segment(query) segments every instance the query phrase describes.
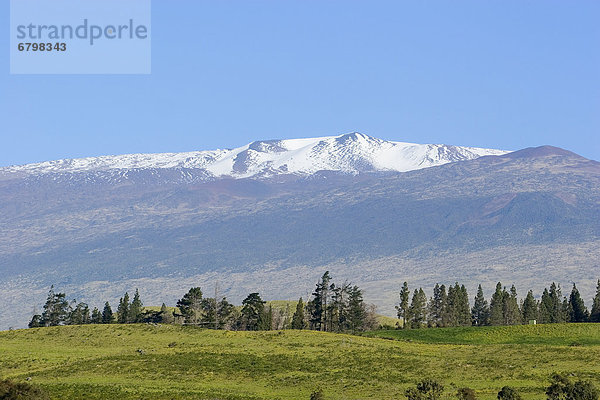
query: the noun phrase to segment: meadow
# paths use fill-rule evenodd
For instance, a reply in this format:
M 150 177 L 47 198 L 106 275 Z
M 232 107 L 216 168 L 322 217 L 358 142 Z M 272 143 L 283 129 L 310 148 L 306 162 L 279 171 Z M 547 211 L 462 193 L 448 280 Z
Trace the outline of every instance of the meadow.
M 405 389 L 425 377 L 437 379 L 445 385 L 445 398 L 452 398 L 458 387 L 472 387 L 480 399 L 495 399 L 499 389 L 506 384 L 517 388 L 525 399 L 543 399 L 549 376 L 554 372 L 571 374 L 575 378 L 587 379 L 600 386 L 600 324 L 577 324 L 471 328 L 452 328 L 405 331 L 375 331 L 362 336 L 293 330 L 253 332 L 214 331 L 185 326 L 140 324 L 136 325 L 94 325 L 42 328 L 0 332 L 0 377 L 29 382 L 43 388 L 55 399 L 307 399 L 314 389 L 322 388 L 326 399 L 403 399 Z

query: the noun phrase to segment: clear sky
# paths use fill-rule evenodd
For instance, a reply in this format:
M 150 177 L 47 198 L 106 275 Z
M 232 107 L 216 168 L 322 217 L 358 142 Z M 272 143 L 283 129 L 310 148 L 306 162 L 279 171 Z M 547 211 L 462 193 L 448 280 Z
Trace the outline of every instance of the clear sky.
M 236 147 L 254 140 L 332 135 L 355 131 L 390 140 L 514 149 L 550 143 L 600 161 L 600 1 L 558 1 L 546 0 L 478 1 L 353 1 L 347 0 L 251 1 L 152 0 L 152 75 L 92 75 L 9 75 L 9 37 L 0 35 L 2 71 L 0 75 L 0 166 L 64 158 L 139 152 L 171 152 Z M 1 1 L 0 26 L 9 26 L 9 1 Z

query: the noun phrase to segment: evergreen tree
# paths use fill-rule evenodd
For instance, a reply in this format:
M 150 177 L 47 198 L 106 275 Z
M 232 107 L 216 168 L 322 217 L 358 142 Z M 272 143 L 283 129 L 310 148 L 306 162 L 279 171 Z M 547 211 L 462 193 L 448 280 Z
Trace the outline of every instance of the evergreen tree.
M 130 298 L 128 293 L 126 292 L 124 296 L 119 300 L 119 304 L 117 310 L 117 322 L 121 324 L 125 324 L 129 322 L 130 322 L 129 312 L 130 308 Z
M 199 323 L 204 327 L 211 329 L 218 329 L 218 319 L 217 312 L 218 307 L 217 302 L 215 298 L 203 298 L 201 302 L 202 311 Z
M 509 293 L 504 290 L 503 295 L 503 303 L 504 325 L 516 325 L 522 323 L 522 316 L 521 311 L 519 307 L 516 288 L 512 285 Z
M 552 321 L 553 308 L 552 299 L 550 295 L 549 291 L 546 287 L 543 292 L 539 306 L 539 317 L 540 321 L 539 322 L 544 324 L 551 323 Z
M 304 306 L 303 300 L 301 296 L 297 304 L 295 313 L 293 315 L 291 328 L 294 329 L 300 330 L 305 329 L 307 328 L 307 324 L 305 319 Z
M 449 326 L 449 322 L 450 316 L 447 311 L 448 309 L 448 298 L 446 290 L 446 287 L 443 283 L 440 287 L 439 298 L 440 298 L 441 322 L 439 326 L 443 327 L 448 326 Z
M 264 307 L 265 301 L 263 301 L 258 293 L 251 293 L 243 300 L 242 305 L 243 306 L 241 311 L 242 325 L 245 330 L 255 331 L 264 326 L 265 311 Z
M 433 296 L 430 300 L 429 307 L 428 305 L 429 313 L 429 322 L 430 326 L 434 327 L 438 327 L 443 326 L 442 323 L 443 312 L 444 300 L 442 297 L 442 287 L 436 283 L 433 292 Z M 445 286 L 444 288 L 444 297 L 445 295 Z
M 573 287 L 570 295 L 569 300 L 570 322 L 587 322 L 589 318 L 589 314 L 581 297 L 579 292 L 574 282 Z
M 455 285 L 455 291 L 457 294 L 457 300 L 456 304 L 457 306 L 457 310 L 458 326 L 471 326 L 471 311 L 468 298 L 468 293 L 466 288 L 464 285 L 458 286 L 458 282 Z
M 425 293 L 421 287 L 419 290 L 415 289 L 409 309 L 409 319 L 411 328 L 416 329 L 426 326 L 427 316 L 427 297 Z
M 69 313 L 68 322 L 69 325 L 80 325 L 87 324 L 91 323 L 91 318 L 89 308 L 86 303 L 80 302 L 82 303 L 77 304 L 75 308 Z
M 504 324 L 504 316 L 503 303 L 504 295 L 501 282 L 498 282 L 494 293 L 490 301 L 490 324 L 495 326 Z
M 109 302 L 106 302 L 102 313 L 102 323 L 105 324 L 111 324 L 114 322 L 114 318 L 111 306 L 110 306 Z
M 65 324 L 67 322 L 69 311 L 69 304 L 64 293 L 54 293 L 54 286 L 52 286 L 49 291 L 46 302 L 44 306 L 44 312 L 42 313 L 40 321 L 43 326 L 56 326 Z
M 41 315 L 37 314 L 34 314 L 28 325 L 28 328 L 37 328 L 42 327 L 44 326 Z
M 360 331 L 364 329 L 366 314 L 367 314 L 363 299 L 362 291 L 357 286 L 353 286 L 353 287 L 349 289 L 348 306 L 348 323 L 349 327 L 353 332 Z
M 327 307 L 331 276 L 327 270 L 322 277 L 320 282 L 317 283 L 315 291 L 313 294 L 313 298 L 310 302 L 309 306 L 310 314 L 310 321 L 311 329 L 323 331 L 327 330 L 328 321 L 327 314 Z
M 538 320 L 538 305 L 531 290 L 529 290 L 525 299 L 522 306 L 522 318 L 525 324 L 532 320 Z
M 407 282 L 404 282 L 402 287 L 400 291 L 400 303 L 396 306 L 398 318 L 402 320 L 404 329 L 409 327 L 408 320 L 410 293 Z
M 138 289 L 137 288 L 134 297 L 129 309 L 128 322 L 131 323 L 136 323 L 141 322 L 142 318 L 143 310 L 143 304 L 140 298 Z
M 567 297 L 565 296 L 562 303 L 562 308 L 564 316 L 564 321 L 561 322 L 571 322 L 570 318 L 571 318 L 572 311 L 571 306 Z
M 474 305 L 471 312 L 472 325 L 477 326 L 483 326 L 488 325 L 489 321 L 489 309 L 487 301 L 485 299 L 481 284 L 480 286 L 479 284 L 477 293 L 474 299 Z
M 259 318 L 258 330 L 272 330 L 273 328 L 273 314 L 272 305 L 270 304 L 268 308 L 264 308 L 260 320 Z
M 449 327 L 454 327 L 458 325 L 457 310 L 457 294 L 455 288 L 455 286 L 449 285 L 446 300 L 443 311 L 444 326 Z
M 197 325 L 201 320 L 203 307 L 202 302 L 203 296 L 202 291 L 200 287 L 193 287 L 177 302 L 177 306 L 181 313 L 184 319 L 184 323 L 188 324 L 192 324 Z
M 94 324 L 98 324 L 102 323 L 102 313 L 97 309 L 99 308 L 95 307 L 92 312 L 91 315 L 91 319 L 90 323 Z
M 218 303 L 215 298 L 204 298 L 202 301 L 202 316 L 200 322 L 203 326 L 213 329 L 223 329 L 224 327 L 229 321 L 233 312 L 234 306 L 227 301 L 224 296 Z
M 596 294 L 593 300 L 593 303 L 591 311 L 590 320 L 592 322 L 600 322 L 600 278 L 597 283 L 597 287 Z
M 550 287 L 549 293 L 551 302 L 551 306 L 550 323 L 563 323 L 567 321 L 567 308 L 568 302 L 566 302 L 562 295 L 560 285 L 557 285 L 553 282 Z
M 600 279 L 598 279 L 598 283 L 596 287 L 596 296 L 594 296 L 594 300 L 592 302 L 592 311 L 590 314 L 590 322 L 600 322 Z
M 345 283 L 341 286 L 336 286 L 333 282 L 330 286 L 329 291 L 331 294 L 331 299 L 328 306 L 328 325 L 327 330 L 338 332 L 346 330 L 349 326 L 348 317 L 348 293 L 350 289 L 350 284 Z

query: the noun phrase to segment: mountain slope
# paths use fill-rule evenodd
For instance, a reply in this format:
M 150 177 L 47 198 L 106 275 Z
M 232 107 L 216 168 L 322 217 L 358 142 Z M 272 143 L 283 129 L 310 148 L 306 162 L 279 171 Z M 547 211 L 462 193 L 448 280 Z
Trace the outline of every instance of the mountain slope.
M 561 149 L 541 147 L 400 173 L 394 171 L 347 174 L 323 171 L 290 179 L 241 179 L 180 180 L 181 174 L 202 174 L 196 169 L 126 170 L 127 178 L 117 183 L 106 180 L 87 179 L 96 172 L 70 173 L 78 179 L 57 179 L 57 174 L 14 177 L 0 181 L 0 261 L 7 302 L 0 304 L 0 326 L 22 326 L 26 321 L 14 311 L 24 305 L 29 309 L 42 302 L 50 284 L 96 306 L 101 299 L 114 301 L 126 291 L 139 287 L 147 302 L 173 302 L 192 286 L 211 287 L 218 281 L 223 293 L 238 303 L 248 292 L 259 290 L 266 298 L 291 299 L 310 294 L 314 281 L 328 268 L 337 279 L 348 279 L 366 289 L 366 298 L 379 304 L 381 312 L 392 314 L 400 282 L 429 287 L 438 282 L 463 281 L 471 291 L 481 282 L 488 295 L 497 280 L 516 284 L 519 290 L 534 288 L 539 292 L 553 280 L 567 285 L 574 280 L 588 303 L 600 271 L 600 164 Z

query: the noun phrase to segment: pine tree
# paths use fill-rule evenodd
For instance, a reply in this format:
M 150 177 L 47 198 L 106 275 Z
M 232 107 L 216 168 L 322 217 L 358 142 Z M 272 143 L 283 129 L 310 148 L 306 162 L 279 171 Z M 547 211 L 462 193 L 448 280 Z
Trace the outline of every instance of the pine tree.
M 273 314 L 272 305 L 269 305 L 269 307 L 264 309 L 263 310 L 262 314 L 259 320 L 258 329 L 259 330 L 272 330 L 273 326 Z
M 449 285 L 445 304 L 443 312 L 444 320 L 445 321 L 444 326 L 449 327 L 454 327 L 458 325 L 458 321 L 456 313 L 457 294 L 455 290 L 455 286 Z
M 292 318 L 292 324 L 291 328 L 294 329 L 300 330 L 305 329 L 307 328 L 307 324 L 305 320 L 304 305 L 302 297 L 301 297 L 298 302 L 296 308 L 296 310 Z
M 323 331 L 327 330 L 328 323 L 327 308 L 331 276 L 327 270 L 322 277 L 320 282 L 317 283 L 315 291 L 313 294 L 313 298 L 309 303 L 311 329 Z
M 201 302 L 202 311 L 199 323 L 204 327 L 211 329 L 217 329 L 218 322 L 217 311 L 217 303 L 215 298 L 203 298 Z
M 591 311 L 590 320 L 592 322 L 600 322 L 600 278 L 597 283 L 597 289 L 596 294 L 593 300 L 593 303 Z
M 117 310 L 117 322 L 121 324 L 125 324 L 130 322 L 129 312 L 130 308 L 130 301 L 129 294 L 126 292 L 124 296 L 119 300 L 119 304 Z
M 396 306 L 398 318 L 402 320 L 404 329 L 409 327 L 408 320 L 409 305 L 410 297 L 410 291 L 407 282 L 404 282 L 400 292 L 400 302 L 398 306 Z
M 229 324 L 230 324 L 232 319 L 235 308 L 233 304 L 229 303 L 226 298 L 227 297 L 222 297 L 220 301 L 217 304 L 217 325 L 216 323 L 218 329 L 222 329 Z
M 566 322 L 567 318 L 567 310 L 566 305 L 568 305 L 562 295 L 560 285 L 557 285 L 553 282 L 550 287 L 549 293 L 551 302 L 551 306 L 550 323 L 562 323 Z
M 181 313 L 183 317 L 186 324 L 197 324 L 201 321 L 203 308 L 202 303 L 203 296 L 202 291 L 200 287 L 193 287 L 177 302 L 177 306 Z
M 503 301 L 504 295 L 501 282 L 498 282 L 494 293 L 490 301 L 490 324 L 495 326 L 504 324 L 504 318 Z
M 458 326 L 471 326 L 471 311 L 468 298 L 468 293 L 466 288 L 464 285 L 458 286 L 458 283 L 456 283 L 455 288 L 457 295 L 457 310 Z
M 64 293 L 54 293 L 54 286 L 51 286 L 47 298 L 47 300 L 44 306 L 44 311 L 41 316 L 40 323 L 44 326 L 56 326 L 65 324 L 67 322 L 69 311 L 69 304 Z
M 243 300 L 242 305 L 243 306 L 241 311 L 242 325 L 245 330 L 254 331 L 258 330 L 264 326 L 265 311 L 264 308 L 265 301 L 262 300 L 259 293 L 251 293 Z
M 440 299 L 441 321 L 440 325 L 438 326 L 444 327 L 449 326 L 449 316 L 447 311 L 448 307 L 448 298 L 445 285 L 443 284 L 441 285 L 440 286 L 440 293 L 439 295 Z
M 102 323 L 102 313 L 97 309 L 99 308 L 95 307 L 92 312 L 91 315 L 91 319 L 90 323 L 93 324 L 98 324 Z
M 128 322 L 131 323 L 137 323 L 142 321 L 143 308 L 143 304 L 140 298 L 138 289 L 137 288 L 134 297 L 129 309 Z
M 91 323 L 91 318 L 88 305 L 82 302 L 77 304 L 75 308 L 69 313 L 68 322 L 69 325 L 80 325 L 87 324 Z
M 543 292 L 539 306 L 539 315 L 540 323 L 544 324 L 551 323 L 552 321 L 553 308 L 552 299 L 550 295 L 549 291 L 546 287 Z
M 419 290 L 415 289 L 409 309 L 409 315 L 410 327 L 414 329 L 422 328 L 426 325 L 427 317 L 427 297 L 425 293 L 421 287 Z
M 37 328 L 45 326 L 43 324 L 43 323 L 41 315 L 37 314 L 34 314 L 28 325 L 28 328 Z
M 106 302 L 102 313 L 102 323 L 105 324 L 111 324 L 114 322 L 114 318 L 111 306 L 110 306 L 109 302 Z
M 341 286 L 336 286 L 333 282 L 330 286 L 329 291 L 331 294 L 331 299 L 328 306 L 328 316 L 329 321 L 327 329 L 329 331 L 341 332 L 346 330 L 349 328 L 348 315 L 348 298 L 348 294 L 350 290 L 350 284 L 345 283 Z
M 348 323 L 349 327 L 353 332 L 360 331 L 364 329 L 366 314 L 367 314 L 363 299 L 362 291 L 357 286 L 353 286 L 353 287 L 349 289 L 348 298 Z
M 443 312 L 444 300 L 442 297 L 442 287 L 436 283 L 433 292 L 433 296 L 430 300 L 428 308 L 429 312 L 429 325 L 433 327 L 438 327 L 443 326 L 442 323 Z M 445 286 L 443 295 L 445 296 Z
M 569 298 L 570 322 L 587 322 L 589 318 L 589 314 L 586 308 L 583 300 L 580 295 L 580 294 L 574 282 L 571 293 Z
M 505 291 L 503 293 L 503 302 L 504 324 L 507 325 L 516 325 L 522 323 L 522 316 L 521 311 L 519 307 L 516 288 L 512 285 L 509 293 Z
M 485 299 L 481 284 L 480 286 L 479 284 L 477 293 L 474 299 L 474 305 L 471 312 L 472 320 L 472 325 L 477 326 L 483 326 L 488 325 L 489 315 L 489 309 L 487 301 Z
M 538 305 L 534 297 L 532 290 L 529 290 L 525 299 L 522 306 L 522 318 L 525 324 L 529 322 L 529 321 L 538 319 Z
M 206 298 L 202 299 L 201 304 L 202 310 L 201 317 L 199 322 L 205 327 L 212 329 L 222 329 L 230 321 L 234 306 L 227 301 L 225 297 L 222 297 L 220 301 L 217 302 L 215 298 Z

